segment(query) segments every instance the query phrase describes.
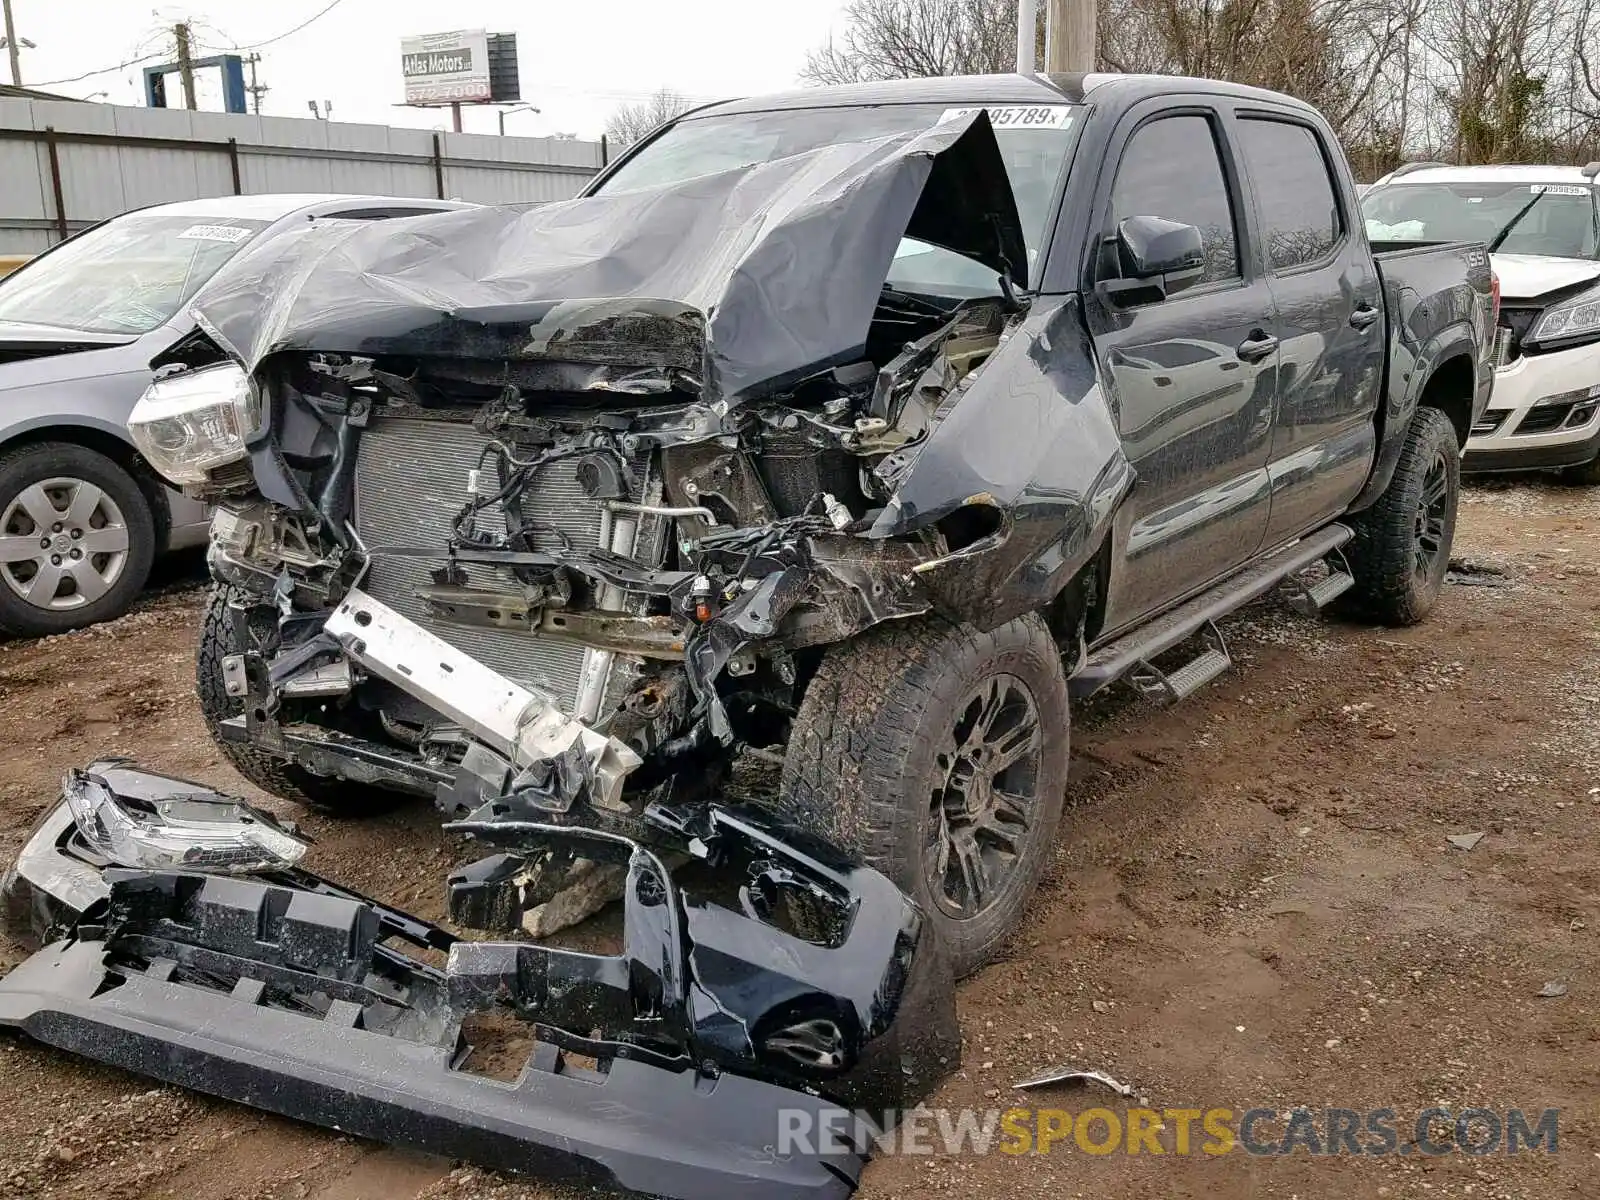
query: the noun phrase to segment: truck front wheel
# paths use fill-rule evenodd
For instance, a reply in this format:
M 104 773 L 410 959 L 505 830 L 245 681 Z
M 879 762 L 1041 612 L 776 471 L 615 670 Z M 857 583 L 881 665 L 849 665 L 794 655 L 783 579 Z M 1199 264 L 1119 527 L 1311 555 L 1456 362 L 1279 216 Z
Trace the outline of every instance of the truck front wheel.
M 362 817 L 385 811 L 401 803 L 404 796 L 366 785 L 323 777 L 281 760 L 262 749 L 223 738 L 220 722 L 241 714 L 243 701 L 226 694 L 221 659 L 242 649 L 235 645 L 234 627 L 229 612 L 230 588 L 217 584 L 211 589 L 203 615 L 196 661 L 197 696 L 208 731 L 234 769 L 250 783 L 268 793 L 333 816 Z
M 1447 572 L 1457 515 L 1460 489 L 1460 452 L 1454 426 L 1441 410 L 1423 407 L 1414 414 L 1392 481 L 1377 502 L 1352 520 L 1356 535 L 1344 549 L 1356 581 L 1345 597 L 1345 608 L 1353 614 L 1396 627 L 1419 623 L 1437 602 Z
M 829 649 L 802 701 L 785 759 L 779 803 L 784 817 L 880 870 L 916 900 L 941 932 L 959 976 L 969 974 L 990 958 L 1017 924 L 1050 855 L 1066 786 L 1070 738 L 1067 683 L 1058 648 L 1043 620 L 1029 615 L 984 634 L 934 618 L 887 624 Z

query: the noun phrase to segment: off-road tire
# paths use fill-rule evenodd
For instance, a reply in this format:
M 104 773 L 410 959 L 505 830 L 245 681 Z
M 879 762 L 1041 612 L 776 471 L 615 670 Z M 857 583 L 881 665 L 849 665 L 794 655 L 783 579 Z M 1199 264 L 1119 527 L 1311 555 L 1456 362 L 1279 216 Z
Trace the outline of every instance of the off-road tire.
M 1414 625 L 1424 619 L 1438 599 L 1448 567 L 1460 497 L 1460 452 L 1456 432 L 1448 417 L 1437 408 L 1419 407 L 1408 429 L 1393 478 L 1377 503 L 1350 520 L 1356 536 L 1343 548 L 1356 584 L 1341 598 L 1341 609 L 1354 616 L 1396 627 Z M 1429 474 L 1442 464 L 1445 491 L 1442 543 L 1430 559 L 1426 573 L 1417 566 L 1417 523 Z
M 1584 486 L 1600 485 L 1600 456 L 1587 463 L 1566 468 L 1559 472 L 1559 477 L 1562 481 L 1573 485 Z
M 106 593 L 80 607 L 61 609 L 35 607 L 0 580 L 0 631 L 17 636 L 36 637 L 58 634 L 122 616 L 145 587 L 156 554 L 158 535 L 150 501 L 132 475 L 112 459 L 87 447 L 64 442 L 43 442 L 19 447 L 0 455 L 0 513 L 23 491 L 41 481 L 64 478 L 84 481 L 100 489 L 119 508 L 128 533 L 128 546 L 121 572 Z
M 219 723 L 243 712 L 240 700 L 227 694 L 223 683 L 222 658 L 237 651 L 228 606 L 233 590 L 224 585 L 214 585 L 209 593 L 203 615 L 196 661 L 196 685 L 202 713 L 209 732 L 228 761 L 245 779 L 266 792 L 323 813 L 341 817 L 367 817 L 394 808 L 407 798 L 401 793 L 317 775 L 255 747 L 222 738 Z
M 1057 646 L 1043 620 L 1030 614 L 985 634 L 935 618 L 886 624 L 829 649 L 804 695 L 785 756 L 778 805 L 782 817 L 885 873 L 919 903 L 937 927 L 958 975 L 970 974 L 989 960 L 1018 923 L 1051 853 L 1066 788 L 1070 741 L 1068 683 Z M 964 699 L 983 679 L 1008 674 L 1027 686 L 1037 707 L 1041 743 L 1033 787 L 1031 817 L 1025 838 L 992 901 L 969 917 L 958 917 L 937 902 L 924 857 L 924 844 L 933 829 L 938 743 L 962 712 Z

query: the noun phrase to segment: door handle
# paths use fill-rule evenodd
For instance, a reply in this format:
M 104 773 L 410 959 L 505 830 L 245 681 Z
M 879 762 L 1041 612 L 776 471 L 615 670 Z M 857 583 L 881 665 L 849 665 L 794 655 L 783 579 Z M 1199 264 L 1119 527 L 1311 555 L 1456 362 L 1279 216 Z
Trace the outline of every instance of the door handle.
M 1379 319 L 1381 315 L 1380 310 L 1370 305 L 1363 303 L 1353 310 L 1348 319 L 1350 326 L 1359 331 L 1364 331 L 1373 326 Z
M 1242 360 L 1248 362 L 1258 362 L 1270 356 L 1279 346 L 1279 338 L 1257 330 L 1236 347 L 1236 354 Z

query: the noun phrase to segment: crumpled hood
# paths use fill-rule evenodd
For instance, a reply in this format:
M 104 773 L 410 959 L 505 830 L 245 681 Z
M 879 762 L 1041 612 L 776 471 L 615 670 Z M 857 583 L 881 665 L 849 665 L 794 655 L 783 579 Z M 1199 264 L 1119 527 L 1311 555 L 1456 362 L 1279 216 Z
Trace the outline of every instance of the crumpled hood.
M 893 256 L 903 235 L 955 250 L 1025 282 L 1026 252 L 1017 209 L 987 114 L 980 111 L 921 131 L 839 144 L 769 162 L 641 191 L 612 193 L 531 208 L 483 208 L 366 225 L 316 221 L 244 253 L 212 280 L 194 314 L 249 370 L 281 351 L 555 360 L 651 367 L 702 382 L 704 398 L 732 404 L 773 391 L 819 369 L 860 358 Z
M 1491 256 L 1492 266 L 1499 276 L 1502 297 L 1506 299 L 1528 299 L 1600 279 L 1600 263 L 1592 260 L 1538 255 L 1496 253 Z

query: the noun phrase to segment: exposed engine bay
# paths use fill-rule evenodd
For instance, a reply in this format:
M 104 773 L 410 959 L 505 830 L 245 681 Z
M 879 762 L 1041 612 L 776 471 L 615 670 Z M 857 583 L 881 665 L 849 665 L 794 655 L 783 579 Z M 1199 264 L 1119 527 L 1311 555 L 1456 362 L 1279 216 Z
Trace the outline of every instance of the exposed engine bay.
M 717 746 L 781 743 L 803 651 L 931 607 L 926 570 L 1001 530 L 1000 510 L 906 539 L 868 537 L 912 452 L 1006 335 L 1007 314 L 1001 301 L 975 301 L 946 314 L 898 306 L 890 329 L 904 347 L 880 369 L 869 358 L 821 374 L 785 403 L 750 404 L 722 418 L 657 377 L 602 368 L 529 367 L 522 383 L 481 384 L 439 363 L 418 363 L 404 379 L 370 359 L 311 360 L 293 382 L 298 404 L 337 425 L 348 441 L 404 427 L 417 446 L 453 438 L 479 447 L 471 466 L 453 479 L 430 475 L 428 500 L 447 521 L 443 544 L 412 546 L 375 543 L 359 490 L 341 541 L 270 502 L 221 509 L 213 538 L 212 567 L 241 594 L 285 609 L 274 632 L 230 664 L 261 728 L 311 703 L 325 714 L 353 704 L 348 734 L 373 726 L 429 764 L 468 762 L 462 729 L 478 737 L 468 795 L 495 797 L 512 792 L 542 811 L 564 813 L 582 797 L 615 810 L 622 773 L 658 784 Z M 619 745 L 603 786 L 587 789 L 592 773 L 559 752 L 492 764 L 481 752 L 484 732 L 458 710 L 485 690 L 466 681 L 473 659 L 458 663 L 435 684 L 374 657 L 374 635 L 363 628 L 382 595 L 447 643 L 523 647 L 495 657 L 504 674 Z M 580 648 L 575 679 L 539 673 L 547 648 Z M 539 493 L 558 475 L 571 499 L 555 512 Z M 649 406 L 617 407 L 649 385 Z M 553 394 L 540 385 L 582 382 Z M 386 613 L 385 629 L 408 617 Z

